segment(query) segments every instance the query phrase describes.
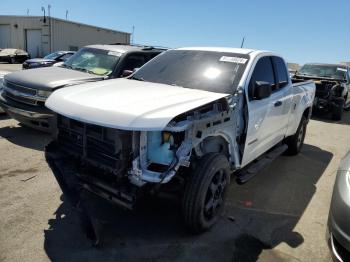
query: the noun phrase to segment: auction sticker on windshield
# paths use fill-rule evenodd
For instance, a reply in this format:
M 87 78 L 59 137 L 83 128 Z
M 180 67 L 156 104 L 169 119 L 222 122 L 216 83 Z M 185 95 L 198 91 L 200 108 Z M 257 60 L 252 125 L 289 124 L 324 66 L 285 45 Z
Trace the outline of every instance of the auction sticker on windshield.
M 224 62 L 236 63 L 240 64 L 244 64 L 246 63 L 248 59 L 237 57 L 222 56 L 219 61 Z
M 347 72 L 347 69 L 343 68 L 337 68 L 337 71 L 340 71 Z

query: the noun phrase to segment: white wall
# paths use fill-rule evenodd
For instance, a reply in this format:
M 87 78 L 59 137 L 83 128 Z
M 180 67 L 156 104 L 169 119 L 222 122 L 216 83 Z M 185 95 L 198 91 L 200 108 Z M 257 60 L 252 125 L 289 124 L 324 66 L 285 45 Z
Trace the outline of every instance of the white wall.
M 106 29 L 98 28 L 90 26 L 74 23 L 67 22 L 63 20 L 52 19 L 52 23 L 53 43 L 53 49 L 58 50 L 69 50 L 69 46 L 75 46 L 79 48 L 87 45 L 94 44 L 126 43 L 130 43 L 130 36 L 128 33 L 118 32 Z
M 26 44 L 25 29 L 37 29 L 42 31 L 42 35 L 46 34 L 45 33 L 44 23 L 41 21 L 42 17 L 20 16 L 0 16 L 0 24 L 4 25 L 10 25 L 10 38 L 8 42 L 11 48 L 26 49 Z M 45 52 L 49 51 L 49 43 L 45 43 L 43 36 L 42 40 L 42 44 L 41 51 Z
M 6 16 L 0 15 L 0 25 L 10 25 L 10 38 L 8 42 L 12 48 L 26 49 L 26 44 L 25 33 L 27 29 L 40 29 L 42 34 L 41 46 L 42 54 L 43 55 L 49 54 L 50 50 L 54 51 L 63 50 L 69 50 L 69 46 L 75 46 L 79 48 L 89 44 L 104 44 L 120 42 L 121 43 L 130 43 L 130 34 L 122 32 L 100 28 L 64 20 L 52 18 L 52 36 L 50 36 L 50 22 L 48 18 L 46 19 L 46 23 L 43 23 L 43 17 L 35 16 Z M 51 45 L 51 39 L 53 39 L 52 46 Z

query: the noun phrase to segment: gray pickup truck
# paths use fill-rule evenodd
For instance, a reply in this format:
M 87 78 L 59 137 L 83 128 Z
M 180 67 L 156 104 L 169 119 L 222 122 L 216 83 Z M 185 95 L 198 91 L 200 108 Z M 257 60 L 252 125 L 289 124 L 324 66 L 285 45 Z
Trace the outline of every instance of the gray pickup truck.
M 166 49 L 143 46 L 127 45 L 113 44 L 115 45 L 95 45 L 87 46 L 81 49 L 61 66 L 20 71 L 9 74 L 5 76 L 1 90 L 0 97 L 0 105 L 11 117 L 28 126 L 34 128 L 44 131 L 51 132 L 55 126 L 54 115 L 51 110 L 45 108 L 45 102 L 52 92 L 61 88 L 78 84 L 128 76 L 132 73 L 134 69 L 140 67 L 154 57 Z

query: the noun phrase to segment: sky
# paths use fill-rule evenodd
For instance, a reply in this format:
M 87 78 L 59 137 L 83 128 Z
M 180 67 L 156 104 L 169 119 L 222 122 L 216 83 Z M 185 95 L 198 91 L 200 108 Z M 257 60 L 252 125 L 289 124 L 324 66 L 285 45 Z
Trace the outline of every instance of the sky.
M 276 52 L 283 56 L 289 62 L 294 62 L 302 64 L 308 62 L 324 62 L 329 63 L 343 61 L 350 61 L 350 0 L 303 0 L 295 0 L 291 1 L 283 0 L 243 0 L 239 1 L 231 0 L 183 0 L 171 1 L 149 0 L 145 1 L 137 0 L 130 1 L 110 0 L 89 1 L 61 0 L 3 0 L 0 7 L 0 15 L 26 15 L 29 9 L 29 15 L 42 15 L 41 7 L 51 5 L 51 16 L 65 19 L 66 11 L 68 9 L 68 20 L 129 32 L 135 27 L 134 43 L 172 47 L 195 46 L 213 46 L 240 47 L 243 37 L 245 37 L 244 47 L 248 48 L 268 50 Z

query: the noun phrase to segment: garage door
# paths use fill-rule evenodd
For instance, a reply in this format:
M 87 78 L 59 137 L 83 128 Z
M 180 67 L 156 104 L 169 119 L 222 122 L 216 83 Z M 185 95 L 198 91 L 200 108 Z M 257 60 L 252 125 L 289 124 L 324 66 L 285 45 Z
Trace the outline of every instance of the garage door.
M 30 54 L 31 58 L 41 57 L 42 53 L 42 45 L 41 34 L 41 30 L 33 29 L 27 29 L 26 32 L 26 42 L 27 52 Z
M 10 35 L 11 37 L 10 30 L 10 25 L 0 25 L 0 48 L 10 48 Z

